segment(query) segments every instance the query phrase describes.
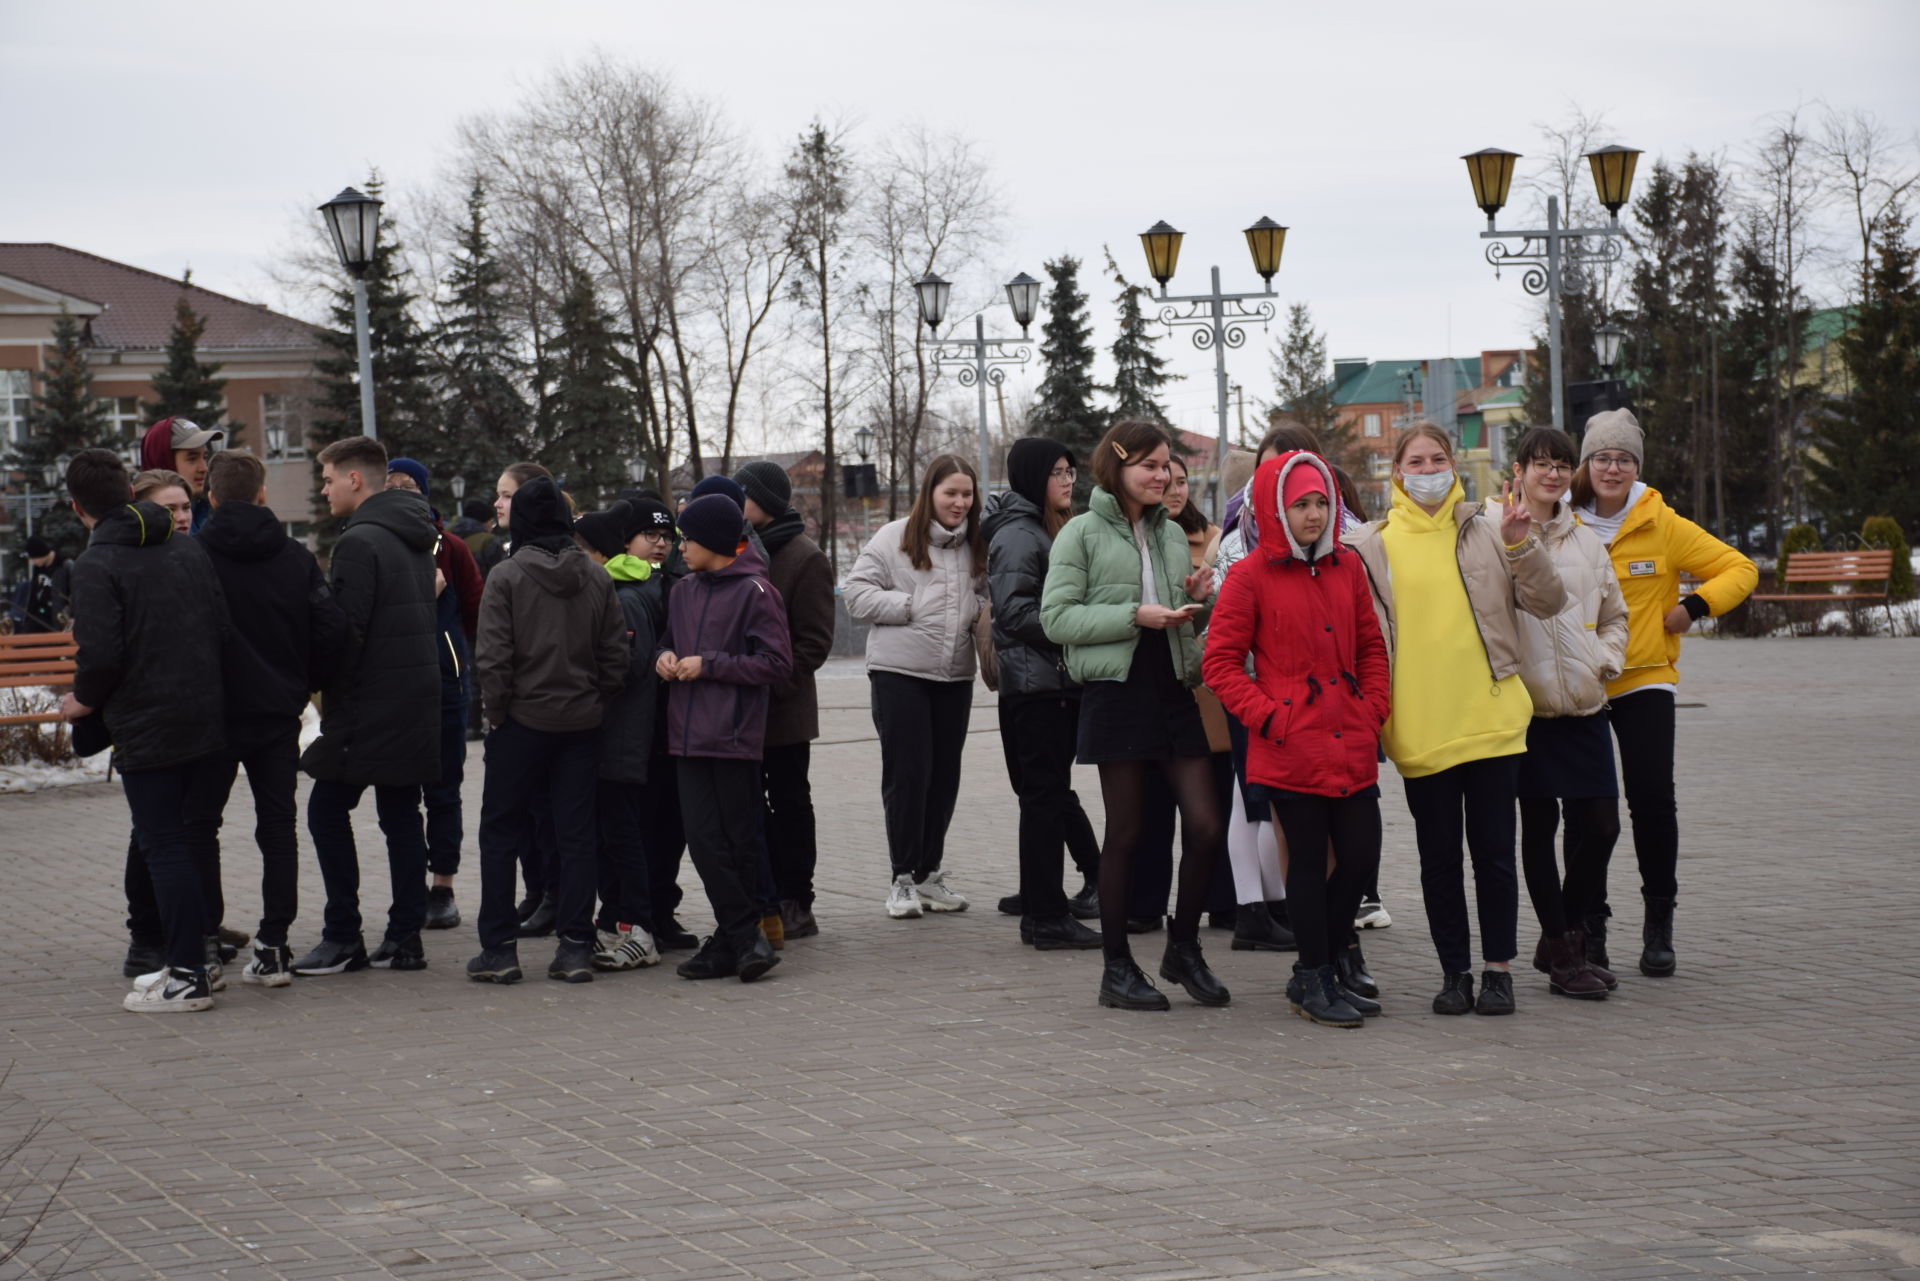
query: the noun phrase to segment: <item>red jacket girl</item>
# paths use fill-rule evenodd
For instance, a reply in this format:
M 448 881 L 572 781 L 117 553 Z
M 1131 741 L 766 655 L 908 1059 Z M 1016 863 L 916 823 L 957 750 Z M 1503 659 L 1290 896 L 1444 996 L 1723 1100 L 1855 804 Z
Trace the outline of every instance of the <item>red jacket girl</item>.
M 1296 451 L 1267 461 L 1257 470 L 1251 488 L 1260 544 L 1227 574 L 1208 630 L 1202 667 L 1205 683 L 1249 731 L 1247 781 L 1295 793 L 1344 798 L 1376 784 L 1378 733 L 1390 710 L 1388 658 L 1361 562 L 1337 542 L 1336 522 L 1330 520 L 1311 546 L 1301 547 L 1286 522 L 1284 497 L 1295 469 L 1312 469 L 1329 495 L 1340 492 L 1326 464 L 1312 452 Z M 1293 489 L 1309 482 L 1311 472 L 1293 476 Z

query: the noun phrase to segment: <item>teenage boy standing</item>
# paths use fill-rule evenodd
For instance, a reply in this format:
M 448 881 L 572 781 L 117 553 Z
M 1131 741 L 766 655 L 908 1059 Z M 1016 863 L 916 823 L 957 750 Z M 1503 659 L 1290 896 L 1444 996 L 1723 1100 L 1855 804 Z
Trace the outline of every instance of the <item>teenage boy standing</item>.
M 762 978 L 780 959 L 760 929 L 755 890 L 761 846 L 760 762 L 765 740 L 769 688 L 791 677 L 792 665 L 785 610 L 778 596 L 748 559 L 737 558 L 744 518 L 740 507 L 721 493 L 690 500 L 679 516 L 684 556 L 692 573 L 675 585 L 670 603 L 667 640 L 656 660 L 657 676 L 671 684 L 668 706 L 668 746 L 678 760 L 678 785 L 688 846 L 716 917 L 715 934 L 676 971 L 688 980 L 737 976 L 744 982 Z
M 223 747 L 223 651 L 229 627 L 222 591 L 204 550 L 191 538 L 176 537 L 166 511 L 151 503 L 134 504 L 125 469 L 117 454 L 92 448 L 75 456 L 65 475 L 74 511 L 92 532 L 87 552 L 73 563 L 72 583 L 77 651 L 73 691 L 64 697 L 60 713 L 71 723 L 98 712 L 116 748 L 116 764 L 155 892 L 163 934 L 163 969 L 137 978 L 122 1007 L 139 1012 L 191 1012 L 214 1006 L 205 952 L 205 906 L 189 840 L 186 798 L 218 764 Z
M 384 489 L 387 459 L 383 446 L 367 436 L 339 439 L 321 451 L 322 491 L 332 513 L 348 520 L 329 562 L 331 589 L 349 621 L 350 634 L 335 675 L 323 694 L 321 732 L 302 757 L 301 766 L 314 780 L 306 815 L 327 895 L 322 942 L 292 966 L 296 976 L 329 975 L 373 966 L 403 970 L 423 970 L 427 963 L 419 936 L 426 914 L 426 846 L 420 815 L 420 789 L 439 775 L 439 668 L 435 653 L 434 529 L 425 500 L 416 494 Z M 359 905 L 360 872 L 350 813 L 370 785 L 385 838 L 393 892 L 384 941 L 370 957 L 365 949 Z
M 224 438 L 225 433 L 218 429 L 203 429 L 187 418 L 171 417 L 159 421 L 147 430 L 141 441 L 141 470 L 164 470 L 176 473 L 187 481 L 191 507 L 190 532 L 197 534 L 211 511 L 205 496 L 209 464 L 208 451 Z
M 244 982 L 278 988 L 291 982 L 293 958 L 286 937 L 297 910 L 297 786 L 300 720 L 311 691 L 324 686 L 348 638 L 347 622 L 311 552 L 290 537 L 266 502 L 264 463 L 245 451 L 222 451 L 210 463 L 206 490 L 213 509 L 199 537 L 225 593 L 234 632 L 223 662 L 227 751 L 189 802 L 196 840 L 217 842 L 223 813 L 239 768 L 244 765 L 255 808 L 255 835 L 262 859 L 262 918 L 253 940 L 253 959 L 241 973 Z

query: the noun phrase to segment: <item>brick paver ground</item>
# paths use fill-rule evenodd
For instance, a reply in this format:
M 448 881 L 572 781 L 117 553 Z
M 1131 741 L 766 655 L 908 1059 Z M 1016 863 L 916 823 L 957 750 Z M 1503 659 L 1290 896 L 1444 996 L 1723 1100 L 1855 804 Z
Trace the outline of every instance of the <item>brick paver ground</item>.
M 792 945 L 766 983 L 686 983 L 663 967 L 571 988 L 537 978 L 547 944 L 522 948 L 535 977 L 509 990 L 464 981 L 473 928 L 427 935 L 430 971 L 302 981 L 280 992 L 234 986 L 211 1015 L 154 1019 L 120 1011 L 122 800 L 104 785 L 0 798 L 0 864 L 6 883 L 0 1148 L 4 1228 L 15 1233 L 70 1164 L 26 1259 L 89 1277 L 337 1278 L 1050 1278 L 1781 1277 L 1920 1278 L 1920 1138 L 1913 762 L 1920 740 L 1920 645 L 1906 640 L 1689 641 L 1680 735 L 1683 853 L 1678 977 L 1656 982 L 1629 972 L 1604 1004 L 1557 1000 L 1527 971 L 1517 1017 L 1442 1019 L 1425 1010 L 1438 978 L 1419 903 L 1410 824 L 1389 780 L 1384 888 L 1396 925 L 1366 939 L 1389 1013 L 1357 1033 L 1309 1027 L 1285 1010 L 1283 957 L 1229 952 L 1224 933 L 1205 936 L 1233 1006 L 1132 1015 L 1095 1007 L 1098 953 L 1033 953 L 991 904 L 1015 879 L 1010 800 L 986 690 L 980 689 L 949 866 L 976 909 L 907 923 L 887 920 L 875 750 L 858 666 L 835 663 L 821 684 L 827 733 L 814 758 L 822 812 L 821 937 Z M 1633 956 L 1639 913 L 1629 837 L 1615 862 L 1617 960 Z M 257 910 L 244 838 L 228 849 L 230 920 Z M 316 938 L 320 883 L 307 853 L 296 946 Z M 250 830 L 241 788 L 228 832 Z M 378 848 L 368 804 L 362 848 Z

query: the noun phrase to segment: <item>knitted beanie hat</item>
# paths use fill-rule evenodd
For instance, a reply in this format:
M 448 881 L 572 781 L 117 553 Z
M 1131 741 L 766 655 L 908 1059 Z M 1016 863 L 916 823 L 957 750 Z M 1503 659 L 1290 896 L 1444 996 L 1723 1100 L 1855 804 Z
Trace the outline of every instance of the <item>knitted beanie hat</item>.
M 1585 463 L 1589 456 L 1603 449 L 1618 450 L 1632 455 L 1636 462 L 1644 462 L 1644 434 L 1634 415 L 1628 409 L 1614 409 L 1590 416 L 1586 424 L 1581 447 L 1580 460 Z
M 679 527 L 684 538 L 721 555 L 734 556 L 743 536 L 744 518 L 740 506 L 723 493 L 709 493 L 691 499 L 679 514 Z
M 744 497 L 752 499 L 767 516 L 777 519 L 791 509 L 792 481 L 786 470 L 773 461 L 762 459 L 749 462 L 736 470 L 733 478 L 744 492 Z

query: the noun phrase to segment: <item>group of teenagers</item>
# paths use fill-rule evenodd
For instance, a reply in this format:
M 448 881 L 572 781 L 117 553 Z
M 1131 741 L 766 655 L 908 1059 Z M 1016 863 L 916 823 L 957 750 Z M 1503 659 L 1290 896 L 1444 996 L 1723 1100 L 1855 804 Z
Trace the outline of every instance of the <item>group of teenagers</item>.
M 1754 562 L 1672 510 L 1640 475 L 1645 438 L 1629 410 L 1591 418 L 1579 440 L 1553 427 L 1524 432 L 1497 501 L 1467 501 L 1449 433 L 1429 421 L 1408 425 L 1393 444 L 1389 511 L 1369 521 L 1353 482 L 1325 459 L 1307 428 L 1282 422 L 1239 467 L 1219 529 L 1188 502 L 1186 469 L 1158 424 L 1122 420 L 1094 448 L 1087 510 L 1074 514 L 1079 459 L 1055 440 L 1022 438 L 1008 451 L 1006 488 L 981 511 L 975 470 L 959 455 L 933 460 L 911 514 L 874 534 L 843 586 L 848 614 L 871 624 L 866 649 L 893 877 L 885 910 L 898 919 L 968 906 L 944 878 L 943 847 L 954 809 L 977 657 L 995 670 L 1002 746 L 1019 807 L 1019 893 L 1000 905 L 1021 915 L 1021 939 L 1039 949 L 1102 949 L 1101 1006 L 1164 1011 L 1171 1004 L 1134 961 L 1128 936 L 1155 928 L 1169 892 L 1173 815 L 1183 851 L 1158 976 L 1210 1007 L 1231 999 L 1200 947 L 1202 913 L 1232 914 L 1234 949 L 1298 952 L 1286 993 L 1291 1009 L 1313 1023 L 1354 1029 L 1383 1008 L 1357 939 L 1360 925 L 1379 923 L 1380 761 L 1394 761 L 1414 825 L 1425 910 L 1442 974 L 1435 1014 L 1512 1014 L 1521 871 L 1541 930 L 1531 961 L 1559 996 L 1600 1000 L 1618 986 L 1607 951 L 1607 877 L 1624 783 L 1644 899 L 1641 973 L 1673 975 L 1678 829 L 1674 779 L 1677 664 L 1682 633 L 1742 602 L 1758 582 Z M 1071 784 L 1074 764 L 1097 766 L 1106 831 L 1099 842 Z M 1481 967 L 1476 988 L 1462 854 L 1472 868 Z M 1071 900 L 1061 882 L 1067 852 L 1089 880 Z

